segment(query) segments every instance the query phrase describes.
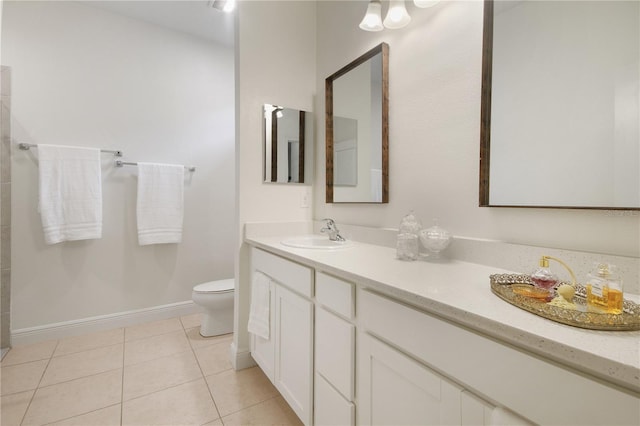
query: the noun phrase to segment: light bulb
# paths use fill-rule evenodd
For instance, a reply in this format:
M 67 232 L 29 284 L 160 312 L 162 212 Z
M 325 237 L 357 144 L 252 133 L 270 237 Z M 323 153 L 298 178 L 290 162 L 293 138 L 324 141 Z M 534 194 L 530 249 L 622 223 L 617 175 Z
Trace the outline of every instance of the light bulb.
M 438 3 L 439 3 L 440 0 L 414 0 L 414 3 L 416 7 L 422 8 L 426 8 L 431 7 Z
M 227 0 L 224 6 L 223 11 L 228 13 L 233 11 L 235 8 L 236 1 L 234 0 Z
M 385 18 L 384 23 L 384 27 L 391 29 L 398 29 L 408 25 L 411 20 L 411 18 L 406 10 L 404 0 L 391 0 L 390 4 L 389 9 Z
M 366 13 L 363 19 L 359 25 L 360 28 L 366 31 L 381 31 L 383 28 L 381 16 L 381 11 L 382 7 L 379 0 L 371 0 L 368 5 Z

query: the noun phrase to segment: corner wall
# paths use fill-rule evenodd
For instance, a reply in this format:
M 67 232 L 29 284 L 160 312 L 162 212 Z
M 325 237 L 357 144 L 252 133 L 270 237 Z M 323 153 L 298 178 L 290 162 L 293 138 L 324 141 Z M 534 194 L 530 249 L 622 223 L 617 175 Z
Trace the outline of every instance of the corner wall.
M 241 368 L 251 362 L 249 355 L 249 335 L 246 329 L 248 318 L 250 289 L 247 245 L 243 244 L 244 226 L 246 222 L 292 222 L 309 221 L 311 217 L 311 207 L 301 207 L 303 198 L 311 199 L 311 186 L 296 184 L 263 184 L 263 163 L 262 108 L 265 103 L 314 112 L 315 98 L 315 47 L 316 41 L 315 18 L 316 3 L 312 1 L 242 1 L 238 4 L 236 26 L 236 151 L 237 237 L 235 318 L 235 331 L 232 357 L 236 368 Z M 318 126 L 317 111 L 314 129 Z
M 3 357 L 11 345 L 10 327 L 11 323 L 11 242 L 11 152 L 10 148 L 11 136 L 10 124 L 11 114 L 11 68 L 0 65 L 0 96 L 1 100 L 0 127 L 0 257 L 0 348 Z M 2 27 L 2 13 L 4 2 L 0 0 L 0 35 Z
M 318 138 L 314 187 L 314 218 L 332 217 L 339 223 L 385 228 L 397 228 L 401 218 L 412 209 L 425 226 L 431 226 L 431 218 L 439 218 L 439 224 L 458 236 L 499 240 L 511 243 L 638 257 L 640 253 L 640 212 L 514 208 L 478 208 L 478 193 L 483 3 L 479 1 L 443 1 L 430 9 L 420 9 L 406 2 L 412 20 L 407 28 L 373 33 L 360 30 L 358 24 L 364 15 L 367 3 L 352 1 L 319 1 L 317 9 L 317 100 L 315 109 L 318 122 Z M 324 192 L 325 181 L 324 124 L 324 79 L 366 51 L 384 41 L 390 45 L 390 82 L 389 87 L 390 109 L 390 202 L 386 205 L 356 204 L 326 204 Z M 580 162 L 580 152 L 575 159 Z
M 202 39 L 74 2 L 5 2 L 2 31 L 2 63 L 12 67 L 13 204 L 12 209 L 12 331 L 189 301 L 195 283 L 233 277 L 234 211 L 234 132 L 233 50 Z M 18 151 L 16 142 L 70 145 L 123 150 L 123 160 L 196 165 L 196 173 L 186 173 L 183 241 L 179 244 L 138 246 L 136 212 L 137 170 L 134 166 L 115 168 L 113 156 L 103 154 L 103 239 L 45 245 L 38 208 L 38 151 Z

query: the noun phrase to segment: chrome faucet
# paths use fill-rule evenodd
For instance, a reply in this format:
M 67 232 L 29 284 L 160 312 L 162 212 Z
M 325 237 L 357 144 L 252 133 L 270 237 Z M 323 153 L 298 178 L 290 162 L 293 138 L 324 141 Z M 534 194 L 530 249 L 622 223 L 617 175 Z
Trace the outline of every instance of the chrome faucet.
M 329 218 L 323 219 L 326 223 L 324 227 L 320 229 L 320 232 L 327 233 L 331 241 L 346 241 L 344 237 L 341 236 L 334 220 Z

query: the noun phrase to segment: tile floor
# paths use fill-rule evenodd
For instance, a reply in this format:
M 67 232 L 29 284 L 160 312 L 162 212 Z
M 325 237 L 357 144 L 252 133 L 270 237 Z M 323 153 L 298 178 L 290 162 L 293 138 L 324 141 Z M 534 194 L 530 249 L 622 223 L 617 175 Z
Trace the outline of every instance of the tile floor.
M 204 338 L 199 335 L 200 314 L 196 314 L 129 327 L 13 348 L 1 362 L 0 422 L 1 426 L 38 425 L 122 426 L 173 425 L 300 425 L 300 421 L 258 367 L 237 371 L 233 370 L 228 355 L 232 335 Z

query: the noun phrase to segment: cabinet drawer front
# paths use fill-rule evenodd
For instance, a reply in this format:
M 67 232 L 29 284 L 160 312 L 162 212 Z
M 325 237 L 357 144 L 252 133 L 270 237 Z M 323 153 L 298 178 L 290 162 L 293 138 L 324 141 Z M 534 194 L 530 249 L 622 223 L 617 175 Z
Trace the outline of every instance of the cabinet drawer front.
M 461 425 L 460 415 L 461 389 L 436 374 L 420 363 L 366 333 L 358 333 L 358 423 L 364 425 Z
M 251 248 L 251 258 L 252 270 L 257 270 L 267 275 L 279 283 L 304 296 L 311 298 L 313 295 L 313 269 L 296 263 L 264 251 L 256 248 Z
M 316 374 L 315 379 L 315 390 L 314 419 L 314 424 L 318 426 L 330 425 L 341 426 L 349 426 L 355 424 L 355 409 L 354 404 L 346 400 L 333 388 L 328 383 L 321 375 Z
M 354 291 L 355 288 L 353 284 L 348 282 L 321 272 L 316 272 L 316 301 L 325 306 L 329 309 L 342 316 L 349 319 L 353 319 L 355 315 Z
M 315 359 L 316 371 L 321 374 L 348 400 L 353 400 L 354 396 L 355 337 L 355 326 L 320 307 L 316 310 Z
M 640 398 L 559 366 L 420 311 L 367 291 L 358 293 L 358 315 L 362 326 L 371 332 L 458 381 L 465 386 L 473 389 L 533 422 L 539 424 L 640 424 Z M 548 396 L 551 389 L 555 395 L 562 395 L 561 399 L 551 401 Z

